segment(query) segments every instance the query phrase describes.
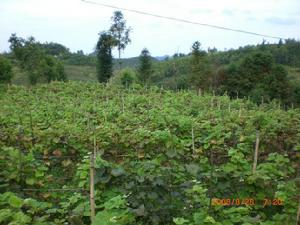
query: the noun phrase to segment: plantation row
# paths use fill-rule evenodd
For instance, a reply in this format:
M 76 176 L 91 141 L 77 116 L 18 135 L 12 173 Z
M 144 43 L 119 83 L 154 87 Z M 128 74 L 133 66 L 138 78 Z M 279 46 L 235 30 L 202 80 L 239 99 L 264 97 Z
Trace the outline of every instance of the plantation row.
M 10 86 L 0 92 L 0 191 L 0 224 L 97 224 L 101 225 L 120 224 L 208 224 L 229 225 L 234 224 L 287 225 L 296 224 L 299 198 L 300 109 L 284 111 L 277 102 L 258 106 L 247 100 L 231 100 L 226 96 L 198 95 L 190 91 L 171 92 L 155 87 L 147 88 L 136 85 L 128 89 L 91 83 L 70 82 L 64 83 L 55 82 L 47 85 L 39 85 L 30 89 L 24 87 Z M 91 222 L 90 203 L 90 155 L 95 152 L 95 190 L 96 217 Z M 255 148 L 258 154 L 255 161 Z

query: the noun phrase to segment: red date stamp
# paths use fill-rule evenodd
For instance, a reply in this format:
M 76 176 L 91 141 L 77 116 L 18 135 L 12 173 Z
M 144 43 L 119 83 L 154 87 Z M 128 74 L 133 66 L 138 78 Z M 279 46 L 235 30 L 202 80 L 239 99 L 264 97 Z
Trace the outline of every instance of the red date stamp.
M 263 199 L 263 201 L 257 201 L 256 199 L 252 198 L 243 198 L 245 199 L 237 198 L 221 198 L 223 199 L 217 198 L 212 198 L 211 205 L 216 206 L 247 206 L 262 205 L 263 207 L 270 206 L 281 206 L 284 204 L 283 200 L 277 198 L 275 199 Z
M 252 198 L 247 198 L 243 199 L 237 198 L 230 199 L 232 198 L 225 198 L 221 199 L 217 198 L 213 198 L 211 203 L 212 205 L 223 206 L 232 206 L 249 205 L 255 205 L 256 203 L 254 199 Z
M 263 207 L 270 206 L 280 206 L 284 205 L 284 204 L 283 200 L 276 198 L 278 199 L 264 199 L 263 202 Z

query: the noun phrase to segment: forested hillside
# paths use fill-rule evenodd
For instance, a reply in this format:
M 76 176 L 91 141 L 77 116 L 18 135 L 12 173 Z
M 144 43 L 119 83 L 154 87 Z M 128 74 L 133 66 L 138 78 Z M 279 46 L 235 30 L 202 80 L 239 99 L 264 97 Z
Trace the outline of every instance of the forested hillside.
M 265 43 L 255 46 L 245 46 L 235 50 L 219 51 L 215 49 L 202 50 L 200 42 L 188 55 L 177 53 L 161 62 L 151 57 L 152 65 L 147 80 L 147 85 L 156 85 L 175 90 L 178 89 L 192 89 L 211 92 L 222 95 L 226 92 L 232 97 L 243 97 L 250 98 L 257 103 L 269 101 L 273 99 L 277 99 L 281 100 L 283 104 L 296 106 L 300 104 L 300 75 L 299 71 L 300 65 L 300 42 L 291 39 L 284 42 L 281 41 L 277 44 L 269 44 Z M 65 46 L 55 43 L 48 43 L 42 44 L 37 41 L 38 48 L 46 54 L 59 60 L 64 63 L 66 76 L 71 80 L 96 81 L 96 63 L 97 61 L 95 53 L 87 55 L 80 51 L 72 53 Z M 113 59 L 113 69 L 115 76 L 125 70 L 131 69 L 133 73 L 139 74 L 138 70 L 140 63 L 140 57 L 125 59 Z M 20 68 L 20 64 L 16 62 L 13 55 L 9 54 L 5 56 L 12 59 L 14 71 L 13 83 L 20 84 L 29 84 L 25 77 L 24 70 Z M 132 82 L 139 83 L 138 79 Z
M 220 51 L 213 49 L 206 52 L 199 47 L 197 51 L 203 55 L 198 57 L 193 57 L 193 52 L 188 56 L 181 55 L 181 56 L 176 55 L 172 58 L 166 61 L 154 65 L 154 71 L 150 79 L 151 82 L 174 90 L 192 88 L 222 94 L 226 92 L 232 97 L 243 97 L 250 98 L 256 102 L 267 101 L 274 98 L 280 99 L 287 104 L 299 104 L 299 100 L 300 84 L 299 80 L 300 76 L 299 69 L 300 55 L 300 43 L 293 40 L 287 40 L 285 44 L 263 44 L 256 46 L 250 46 L 242 47 L 236 50 Z

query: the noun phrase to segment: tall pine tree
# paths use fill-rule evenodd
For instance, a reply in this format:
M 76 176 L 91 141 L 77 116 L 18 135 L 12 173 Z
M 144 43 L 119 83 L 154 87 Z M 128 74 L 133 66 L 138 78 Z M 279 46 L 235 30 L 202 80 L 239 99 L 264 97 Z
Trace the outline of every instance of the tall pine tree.
M 201 50 L 201 46 L 200 42 L 196 41 L 197 42 L 194 42 L 192 46 L 191 59 L 191 85 L 197 88 L 206 89 L 211 85 L 211 69 L 206 55 L 207 55 L 205 51 Z
M 97 77 L 98 81 L 102 83 L 106 83 L 112 75 L 113 71 L 113 65 L 112 48 L 114 44 L 114 40 L 111 34 L 107 32 L 101 32 L 100 35 L 98 42 L 96 46 L 97 60 Z
M 141 82 L 145 84 L 149 79 L 150 75 L 151 77 L 152 69 L 152 64 L 151 57 L 150 53 L 147 48 L 144 48 L 141 52 L 140 56 L 139 57 L 138 77 Z

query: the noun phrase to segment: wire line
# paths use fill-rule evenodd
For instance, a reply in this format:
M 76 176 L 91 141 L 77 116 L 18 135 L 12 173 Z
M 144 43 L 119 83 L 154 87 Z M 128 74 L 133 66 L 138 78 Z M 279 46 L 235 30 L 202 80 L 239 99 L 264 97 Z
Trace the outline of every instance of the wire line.
M 171 20 L 190 24 L 204 26 L 216 29 L 218 29 L 236 32 L 243 33 L 247 34 L 252 35 L 270 38 L 277 39 L 281 39 L 285 40 L 286 39 L 278 36 L 275 36 L 263 34 L 258 33 L 244 30 L 221 26 L 204 23 L 197 22 L 184 19 L 177 18 L 173 17 L 165 16 L 160 15 L 142 11 L 126 8 L 116 6 L 102 3 L 89 0 L 81 0 L 82 2 L 90 4 L 98 5 L 106 7 L 115 9 L 120 10 L 131 12 L 138 14 L 150 16 L 159 18 Z

